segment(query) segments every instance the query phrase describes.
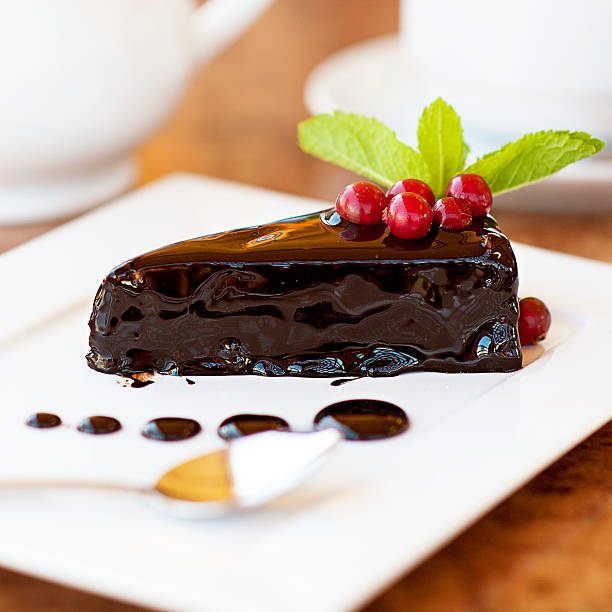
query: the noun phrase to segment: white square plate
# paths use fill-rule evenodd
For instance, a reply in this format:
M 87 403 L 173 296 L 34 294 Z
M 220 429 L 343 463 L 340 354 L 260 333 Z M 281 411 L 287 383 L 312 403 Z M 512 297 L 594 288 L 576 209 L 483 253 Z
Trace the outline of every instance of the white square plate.
M 546 301 L 554 317 L 544 356 L 516 374 L 462 374 L 414 373 L 386 379 L 364 379 L 333 388 L 328 379 L 268 379 L 256 377 L 198 377 L 194 386 L 172 376 L 139 390 L 121 387 L 117 378 L 92 372 L 86 365 L 89 308 L 99 281 L 111 267 L 140 252 L 180 239 L 325 208 L 330 204 L 194 176 L 176 175 L 139 191 L 0 256 L 0 272 L 5 290 L 0 305 L 0 367 L 3 371 L 0 479 L 29 475 L 113 479 L 142 484 L 151 483 L 168 466 L 224 444 L 215 434 L 220 421 L 232 414 L 249 411 L 279 415 L 297 429 L 309 427 L 316 412 L 333 401 L 361 397 L 389 400 L 405 408 L 412 428 L 397 438 L 369 443 L 343 442 L 324 469 L 295 492 L 256 512 L 215 521 L 183 522 L 160 515 L 135 496 L 71 491 L 1 491 L 0 564 L 108 596 L 166 609 L 207 611 L 334 612 L 358 607 L 612 417 L 612 406 L 607 400 L 612 323 L 612 266 L 518 245 L 522 297 L 533 294 Z M 144 439 L 138 432 L 147 419 L 178 414 L 198 419 L 205 431 L 191 440 L 169 444 Z M 96 437 L 78 433 L 73 426 L 83 417 L 94 414 L 117 416 L 124 426 L 118 434 Z M 23 419 L 36 410 L 59 413 L 66 426 L 46 431 L 26 427 Z

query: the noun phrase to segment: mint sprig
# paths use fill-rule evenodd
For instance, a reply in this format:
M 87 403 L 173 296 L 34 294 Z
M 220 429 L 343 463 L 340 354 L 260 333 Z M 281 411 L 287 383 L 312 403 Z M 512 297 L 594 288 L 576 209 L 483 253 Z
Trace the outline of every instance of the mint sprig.
M 351 113 L 337 111 L 332 114 L 324 114 L 318 115 L 299 124 L 298 135 L 300 146 L 305 152 L 367 177 L 387 187 L 409 175 L 420 180 L 429 181 L 429 173 L 426 163 L 416 150 L 398 140 L 394 132 L 376 119 Z
M 423 110 L 418 129 L 419 152 L 398 140 L 394 132 L 376 119 L 361 115 L 336 111 L 332 114 L 318 115 L 299 124 L 298 135 L 300 146 L 306 152 L 367 177 L 386 187 L 404 178 L 416 178 L 429 183 L 437 197 L 444 195 L 448 181 L 457 173 L 468 172 L 482 175 L 490 186 L 493 194 L 499 194 L 542 179 L 570 164 L 595 154 L 604 148 L 605 142 L 582 132 L 558 131 L 544 131 L 525 135 L 520 139 L 484 156 L 466 168 L 465 163 L 469 149 L 464 140 L 459 117 L 450 105 L 439 98 Z
M 466 172 L 483 175 L 493 193 L 499 194 L 542 179 L 556 172 L 566 166 L 601 151 L 606 143 L 583 132 L 555 131 L 543 131 L 535 133 L 530 133 L 496 151 L 483 156 L 467 168 Z
M 429 184 L 436 195 L 442 194 L 451 178 L 461 171 L 464 166 L 469 148 L 463 139 L 463 132 L 459 118 L 454 109 L 439 97 L 432 104 L 425 108 L 419 122 L 417 135 L 420 153 L 429 168 L 430 176 Z

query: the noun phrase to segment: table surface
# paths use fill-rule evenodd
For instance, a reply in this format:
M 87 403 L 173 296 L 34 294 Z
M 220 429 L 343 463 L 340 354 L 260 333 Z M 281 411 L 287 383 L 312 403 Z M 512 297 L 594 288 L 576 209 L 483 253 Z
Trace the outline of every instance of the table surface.
M 305 156 L 296 146 L 295 125 L 307 115 L 302 99 L 303 83 L 312 68 L 331 53 L 351 43 L 397 30 L 397 0 L 278 0 L 245 36 L 195 76 L 174 116 L 139 152 L 142 185 L 174 171 L 195 172 L 332 201 L 341 186 L 353 180 L 349 173 Z M 362 612 L 439 611 L 602 611 L 611 609 L 612 593 L 612 424 L 607 425 L 517 492 L 407 576 L 368 605 Z M 612 214 L 556 216 L 503 211 L 496 214 L 509 238 L 534 245 L 612 262 Z M 129 606 L 0 569 L 0 610 L 23 612 L 46 610 L 51 612 L 140 610 Z M 49 223 L 34 226 L 0 227 L 0 252 L 56 226 Z

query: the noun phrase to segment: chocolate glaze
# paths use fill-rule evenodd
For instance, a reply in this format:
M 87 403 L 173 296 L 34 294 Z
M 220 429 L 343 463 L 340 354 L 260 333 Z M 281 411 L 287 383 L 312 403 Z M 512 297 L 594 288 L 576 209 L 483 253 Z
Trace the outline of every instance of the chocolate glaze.
M 397 405 L 384 401 L 368 399 L 355 399 L 335 403 L 321 410 L 315 417 L 314 422 L 316 428 L 321 429 L 333 427 L 341 431 L 346 439 L 353 440 L 375 440 L 395 436 L 405 431 L 409 426 L 409 421 L 405 412 Z
M 60 417 L 51 413 L 39 412 L 31 415 L 27 418 L 26 423 L 29 426 L 36 428 L 51 428 L 59 426 L 62 422 Z
M 128 375 L 147 371 L 184 375 L 255 374 L 269 376 L 389 376 L 412 370 L 457 372 L 518 370 L 522 361 L 517 332 L 517 268 L 512 248 L 492 217 L 478 219 L 465 231 L 449 231 L 435 226 L 426 238 L 411 241 L 396 239 L 383 225 L 366 227 L 348 223 L 329 211 L 177 243 L 132 259 L 111 271 L 98 290 L 90 320 L 90 367 L 102 372 Z
M 273 430 L 288 431 L 289 427 L 288 423 L 282 418 L 270 415 L 246 414 L 238 414 L 230 417 L 224 420 L 218 428 L 218 433 L 220 437 L 227 440 L 265 431 Z
M 193 419 L 178 417 L 163 417 L 152 420 L 145 424 L 142 430 L 142 435 L 147 438 L 160 441 L 175 441 L 187 439 L 196 435 L 201 431 L 201 427 L 199 423 Z
M 113 417 L 103 416 L 91 416 L 82 420 L 77 427 L 77 429 L 82 432 L 97 435 L 115 433 L 121 429 L 121 425 L 119 421 Z

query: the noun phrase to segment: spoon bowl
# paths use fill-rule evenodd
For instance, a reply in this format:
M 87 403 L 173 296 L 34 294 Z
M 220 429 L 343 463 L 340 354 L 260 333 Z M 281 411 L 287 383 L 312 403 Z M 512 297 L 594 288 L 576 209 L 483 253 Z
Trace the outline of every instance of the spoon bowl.
M 165 473 L 156 483 L 149 500 L 166 513 L 183 518 L 213 518 L 263 505 L 292 490 L 325 461 L 329 453 L 343 437 L 337 429 L 326 429 L 308 433 L 269 431 L 242 437 L 231 441 L 228 448 L 201 456 L 181 464 Z

